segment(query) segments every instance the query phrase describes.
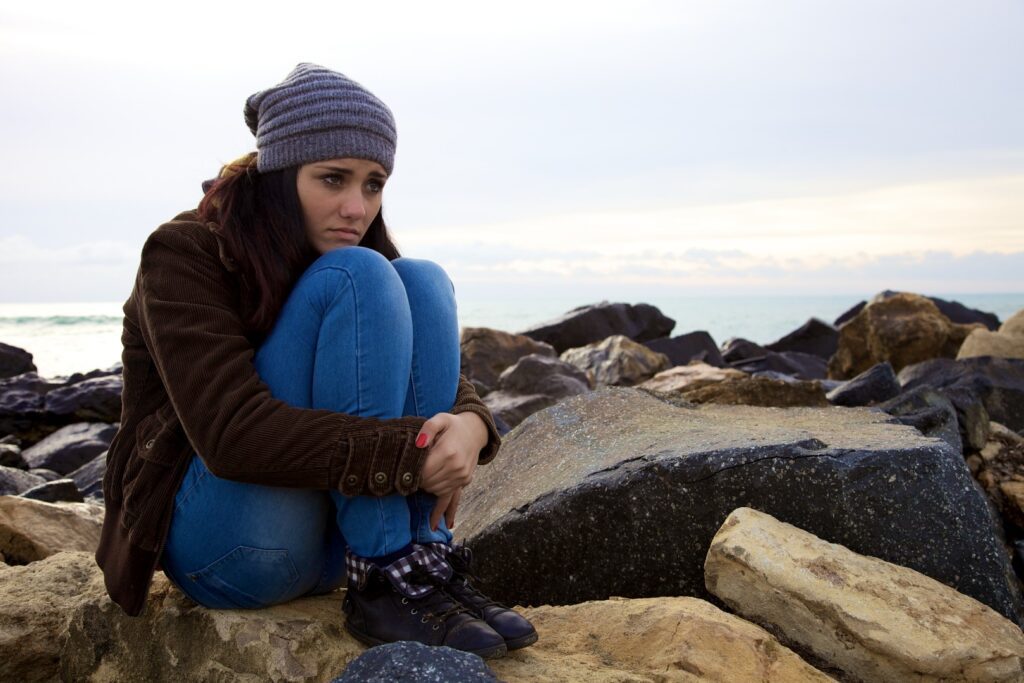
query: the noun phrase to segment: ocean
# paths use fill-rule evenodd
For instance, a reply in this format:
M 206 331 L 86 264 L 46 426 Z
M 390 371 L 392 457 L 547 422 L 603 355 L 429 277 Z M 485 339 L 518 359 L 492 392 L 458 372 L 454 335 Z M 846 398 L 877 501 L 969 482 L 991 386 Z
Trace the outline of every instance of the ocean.
M 20 347 L 32 353 L 40 374 L 47 377 L 67 376 L 73 373 L 108 367 L 120 360 L 121 302 L 95 302 L 91 303 L 0 303 L 0 342 Z M 719 344 L 731 337 L 743 337 L 762 344 L 774 341 L 814 317 L 830 322 L 859 301 L 874 295 L 782 296 L 669 296 L 653 290 L 649 297 L 618 299 L 630 303 L 650 303 L 677 322 L 673 336 L 701 329 L 708 331 Z M 469 294 L 458 297 L 461 326 L 480 326 L 516 332 L 558 316 L 571 309 L 594 301 L 555 295 L 479 300 Z M 959 301 L 967 306 L 994 313 L 1003 320 L 1024 307 L 1024 293 L 986 294 L 937 293 L 932 295 Z

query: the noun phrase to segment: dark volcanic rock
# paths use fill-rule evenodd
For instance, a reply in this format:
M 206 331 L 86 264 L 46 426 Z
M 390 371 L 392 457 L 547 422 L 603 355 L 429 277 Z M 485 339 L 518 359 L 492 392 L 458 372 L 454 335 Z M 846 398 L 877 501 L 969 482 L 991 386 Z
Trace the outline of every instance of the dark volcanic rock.
M 768 349 L 749 340 L 741 338 L 729 338 L 723 345 L 721 351 L 722 357 L 725 362 L 730 364 L 749 359 L 762 358 L 768 354 Z
M 480 468 L 462 500 L 458 532 L 473 547 L 484 591 L 497 599 L 531 605 L 572 603 L 615 596 L 693 595 L 707 599 L 702 565 L 711 539 L 730 512 L 743 505 L 754 508 L 856 551 L 915 569 L 985 603 L 1016 622 L 1021 623 L 1020 588 L 992 522 L 984 495 L 975 485 L 961 455 L 939 440 L 928 439 L 877 411 L 833 407 L 776 409 L 739 406 L 676 407 L 633 389 L 607 388 L 563 401 L 525 421 L 504 443 L 502 468 Z
M 45 410 L 59 416 L 65 416 L 78 421 L 98 421 L 112 423 L 119 421 L 121 412 L 121 394 L 123 383 L 120 375 L 104 375 L 52 390 L 45 396 Z
M 499 375 L 525 355 L 534 354 L 555 357 L 556 353 L 550 345 L 539 342 L 523 335 L 516 335 L 494 329 L 478 328 L 463 328 L 460 335 L 460 361 L 462 373 L 478 387 L 478 393 L 482 396 L 496 388 Z
M 401 641 L 371 648 L 350 663 L 341 676 L 334 679 L 330 683 L 391 683 L 400 681 L 410 683 L 481 683 L 499 680 L 480 656 L 446 647 L 433 647 L 410 641 Z
M 892 416 L 902 424 L 914 427 L 923 435 L 940 439 L 946 442 L 955 453 L 962 453 L 962 445 L 956 411 L 950 400 L 938 392 L 926 387 L 917 387 L 877 406 L 878 409 Z
M 53 481 L 46 482 L 21 493 L 21 497 L 47 502 L 84 502 L 84 498 L 72 479 L 58 479 Z
M 45 479 L 36 475 L 23 470 L 4 466 L 0 466 L 0 495 L 16 495 L 30 489 L 35 486 L 45 483 Z
M 837 350 L 839 334 L 835 327 L 816 318 L 812 318 L 803 325 L 775 342 L 765 345 L 766 349 L 777 352 L 794 351 L 819 356 L 827 361 Z
M 84 373 L 74 373 L 66 378 L 62 385 L 67 386 L 76 384 L 88 379 L 92 379 L 100 377 L 114 376 L 118 376 L 122 374 L 122 365 L 119 363 L 107 369 L 97 369 Z
M 32 474 L 42 478 L 46 481 L 53 481 L 62 478 L 61 474 L 52 470 L 44 468 L 35 468 L 28 471 Z
M 855 317 L 866 306 L 868 302 L 862 300 L 838 316 L 832 324 L 837 328 Z
M 877 364 L 854 378 L 843 383 L 828 393 L 827 398 L 833 405 L 842 406 L 864 406 L 894 398 L 901 392 L 901 386 L 891 364 L 887 361 Z
M 498 380 L 498 390 L 488 393 L 483 400 L 494 415 L 513 428 L 532 413 L 552 405 L 562 398 L 587 392 L 591 389 L 587 375 L 577 367 L 560 359 L 538 354 L 529 354 L 503 372 Z
M 106 450 L 94 459 L 67 475 L 76 485 L 86 499 L 94 499 L 103 500 L 102 482 L 106 468 Z
M 533 327 L 520 333 L 538 341 L 551 344 L 559 354 L 570 348 L 585 346 L 614 335 L 624 335 L 638 343 L 669 336 L 676 322 L 667 317 L 657 308 L 648 304 L 609 303 L 605 302 L 575 308 L 556 319 Z
M 66 418 L 53 416 L 45 412 L 45 394 L 61 384 L 46 380 L 33 371 L 12 377 L 0 381 L 0 434 L 10 436 L 30 444 L 41 439 L 61 425 L 67 422 Z
M 725 367 L 726 364 L 717 345 L 711 335 L 705 331 L 697 331 L 670 338 L 662 338 L 643 342 L 649 349 L 667 356 L 673 366 L 687 365 L 692 361 L 700 361 L 716 367 Z
M 827 361 L 819 356 L 798 352 L 780 352 L 766 351 L 764 356 L 758 357 L 751 357 L 729 363 L 732 367 L 751 374 L 771 371 L 805 380 L 825 379 L 827 372 Z
M 0 379 L 7 378 L 29 372 L 35 372 L 37 369 L 33 362 L 33 357 L 31 353 L 17 347 L 0 342 Z
M 990 418 L 1016 431 L 1024 430 L 1024 360 L 993 357 L 974 357 L 956 360 L 950 359 L 934 359 L 906 367 L 898 375 L 904 390 L 921 386 L 928 386 L 943 391 L 954 387 L 971 391 L 981 400 Z
M 65 476 L 95 458 L 99 453 L 106 451 L 117 430 L 116 426 L 103 423 L 77 423 L 63 427 L 22 453 L 23 457 L 30 468 L 48 468 Z
M 25 461 L 21 454 L 21 450 L 18 446 L 11 444 L 0 444 L 0 466 L 10 467 L 27 470 L 29 467 Z
M 959 302 L 946 300 L 942 298 L 927 296 L 951 322 L 962 324 L 979 323 L 986 326 L 989 330 L 997 330 L 1001 324 L 999 318 L 994 314 L 976 309 L 971 309 Z M 902 292 L 892 290 L 885 290 L 875 296 L 872 300 L 881 300 L 891 298 Z

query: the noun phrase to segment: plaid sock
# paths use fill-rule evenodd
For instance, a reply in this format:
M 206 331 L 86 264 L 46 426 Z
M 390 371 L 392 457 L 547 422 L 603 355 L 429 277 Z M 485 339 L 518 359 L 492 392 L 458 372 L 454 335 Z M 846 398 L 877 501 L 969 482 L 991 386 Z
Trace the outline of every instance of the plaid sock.
M 433 586 L 426 584 L 411 583 L 408 578 L 413 569 L 418 566 L 442 582 L 447 582 L 452 577 L 452 569 L 446 560 L 446 554 L 433 546 L 445 544 L 432 543 L 425 545 L 413 544 L 413 551 L 407 555 L 396 560 L 387 566 L 378 568 L 399 592 L 409 598 L 421 597 L 434 590 Z M 346 555 L 347 572 L 349 581 L 359 589 L 364 588 L 371 570 L 377 568 L 371 560 L 356 555 L 349 551 Z

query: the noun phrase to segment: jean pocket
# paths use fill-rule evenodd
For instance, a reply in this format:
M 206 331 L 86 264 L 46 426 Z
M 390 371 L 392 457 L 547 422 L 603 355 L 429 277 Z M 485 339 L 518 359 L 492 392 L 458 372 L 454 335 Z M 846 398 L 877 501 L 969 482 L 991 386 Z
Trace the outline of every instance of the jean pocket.
M 257 609 L 284 602 L 289 596 L 299 578 L 299 574 L 286 549 L 264 549 L 245 546 L 238 546 L 233 550 L 204 568 L 187 574 L 188 579 L 196 583 L 212 596 L 222 599 L 224 603 L 207 607 Z

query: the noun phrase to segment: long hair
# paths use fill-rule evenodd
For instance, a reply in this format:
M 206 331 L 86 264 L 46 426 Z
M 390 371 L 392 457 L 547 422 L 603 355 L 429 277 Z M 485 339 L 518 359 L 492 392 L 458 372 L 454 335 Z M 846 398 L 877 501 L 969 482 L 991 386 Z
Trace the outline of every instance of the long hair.
M 298 168 L 294 167 L 263 173 L 258 172 L 255 151 L 225 166 L 199 204 L 198 212 L 202 221 L 216 223 L 218 233 L 223 237 L 228 254 L 236 263 L 242 284 L 242 317 L 248 328 L 261 337 L 270 331 L 295 282 L 319 255 L 307 239 L 296 183 Z M 393 260 L 401 256 L 387 231 L 382 210 L 372 221 L 359 245 L 372 249 Z

